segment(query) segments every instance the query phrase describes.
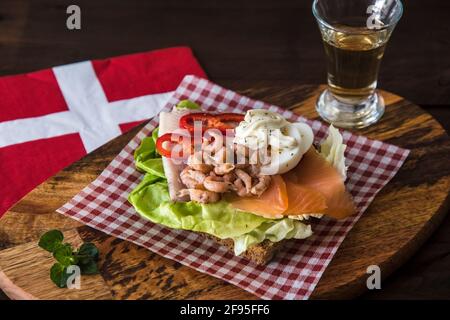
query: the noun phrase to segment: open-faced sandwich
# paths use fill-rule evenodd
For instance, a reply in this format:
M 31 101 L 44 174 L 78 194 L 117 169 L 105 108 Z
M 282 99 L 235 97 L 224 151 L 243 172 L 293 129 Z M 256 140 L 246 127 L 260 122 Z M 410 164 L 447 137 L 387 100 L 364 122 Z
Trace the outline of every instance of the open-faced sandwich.
M 236 255 L 245 257 L 259 264 L 267 263 L 284 242 L 290 239 L 304 239 L 312 235 L 310 219 L 318 219 L 325 215 L 332 218 L 341 219 L 353 214 L 355 210 L 351 196 L 345 189 L 346 169 L 344 153 L 346 147 L 338 130 L 330 126 L 327 138 L 319 145 L 315 145 L 313 130 L 305 123 L 291 123 L 277 113 L 262 109 L 249 110 L 245 114 L 231 113 L 204 113 L 196 103 L 185 100 L 174 107 L 172 112 L 160 112 L 159 127 L 153 131 L 152 136 L 144 139 L 135 153 L 135 159 L 138 170 L 145 172 L 144 178 L 129 196 L 129 200 L 139 214 L 146 219 L 170 228 L 188 230 L 200 233 L 228 247 Z

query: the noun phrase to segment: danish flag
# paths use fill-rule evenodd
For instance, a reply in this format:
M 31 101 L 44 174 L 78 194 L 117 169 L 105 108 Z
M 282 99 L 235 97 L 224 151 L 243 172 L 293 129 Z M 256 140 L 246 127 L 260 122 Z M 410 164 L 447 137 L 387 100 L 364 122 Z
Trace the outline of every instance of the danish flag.
M 185 47 L 178 47 L 100 60 L 86 61 L 21 75 L 0 77 L 0 216 L 10 207 L 33 188 L 71 163 L 142 122 L 158 114 L 184 76 L 188 74 L 207 77 L 189 49 Z

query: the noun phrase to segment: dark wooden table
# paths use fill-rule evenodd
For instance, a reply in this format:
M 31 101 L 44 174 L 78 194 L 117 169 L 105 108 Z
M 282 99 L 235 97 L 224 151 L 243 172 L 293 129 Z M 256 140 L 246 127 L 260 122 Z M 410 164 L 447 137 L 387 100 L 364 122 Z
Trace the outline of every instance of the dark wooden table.
M 74 1 L 60 0 L 1 0 L 0 5 L 0 75 L 14 74 L 87 59 L 105 57 L 178 45 L 188 45 L 192 48 L 211 79 L 225 86 L 236 89 L 260 82 L 283 84 L 324 83 L 326 75 L 322 45 L 310 8 L 312 1 L 300 0 L 271 1 L 265 0 L 234 1 L 198 0 L 191 1 L 159 0 L 84 0 L 76 1 L 82 12 L 82 30 L 70 32 L 66 27 L 66 8 Z M 422 106 L 450 132 L 450 25 L 448 21 L 450 2 L 443 0 L 405 1 L 405 12 L 391 39 L 383 61 L 379 82 L 380 87 L 395 93 Z M 450 298 L 450 216 L 445 221 L 435 234 L 411 260 L 382 284 L 382 290 L 364 295 L 363 299 L 416 298 Z

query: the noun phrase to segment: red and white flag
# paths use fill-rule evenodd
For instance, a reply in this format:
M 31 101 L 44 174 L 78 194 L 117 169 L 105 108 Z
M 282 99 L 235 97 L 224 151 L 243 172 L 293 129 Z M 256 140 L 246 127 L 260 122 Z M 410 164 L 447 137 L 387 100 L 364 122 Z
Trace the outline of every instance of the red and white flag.
M 17 201 L 39 184 L 63 168 L 140 123 L 158 114 L 185 75 L 190 74 L 207 77 L 188 47 L 178 47 L 100 60 L 86 61 L 20 75 L 0 77 L 0 216 Z

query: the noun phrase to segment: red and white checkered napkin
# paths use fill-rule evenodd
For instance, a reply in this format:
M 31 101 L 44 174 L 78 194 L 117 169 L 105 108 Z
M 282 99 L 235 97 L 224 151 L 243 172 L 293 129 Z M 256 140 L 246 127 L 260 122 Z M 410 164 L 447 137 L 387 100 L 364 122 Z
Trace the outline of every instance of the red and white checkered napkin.
M 193 232 L 170 229 L 150 222 L 141 218 L 127 201 L 127 197 L 143 177 L 134 167 L 133 153 L 143 138 L 149 135 L 158 124 L 159 117 L 154 117 L 106 168 L 98 178 L 57 211 L 96 229 L 147 248 L 156 253 L 179 262 L 185 265 L 229 282 L 265 299 L 307 299 L 314 289 L 324 271 L 344 238 L 378 192 L 397 173 L 410 151 L 382 142 L 372 140 L 343 131 L 344 140 L 347 145 L 346 156 L 349 167 L 346 185 L 353 196 L 359 213 L 343 221 L 334 221 L 330 219 L 323 219 L 313 225 L 314 234 L 308 240 L 291 240 L 268 266 L 258 266 L 243 258 L 236 257 L 221 246 Z M 318 121 L 307 120 L 281 108 L 250 99 L 216 85 L 206 80 L 192 76 L 186 76 L 164 109 L 169 110 L 180 100 L 188 98 L 201 104 L 207 111 L 242 112 L 248 109 L 263 108 L 278 112 L 291 121 L 305 121 L 312 127 L 319 142 L 326 136 L 328 126 Z

